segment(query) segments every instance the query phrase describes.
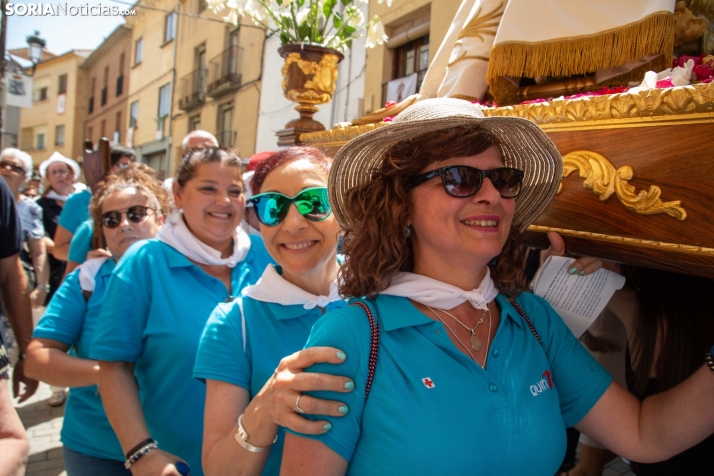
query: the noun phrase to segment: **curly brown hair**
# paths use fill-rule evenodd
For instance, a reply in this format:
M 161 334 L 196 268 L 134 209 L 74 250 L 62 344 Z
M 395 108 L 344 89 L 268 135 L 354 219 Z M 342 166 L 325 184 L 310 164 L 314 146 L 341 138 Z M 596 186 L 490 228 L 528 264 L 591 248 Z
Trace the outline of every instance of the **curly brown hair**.
M 465 157 L 480 154 L 492 146 L 499 146 L 497 139 L 489 132 L 476 125 L 425 134 L 411 140 L 397 143 L 385 155 L 380 168 L 372 171 L 371 181 L 364 185 L 350 190 L 346 197 L 345 205 L 350 211 L 350 215 L 357 218 L 345 232 L 343 250 L 346 260 L 341 270 L 340 280 L 340 293 L 345 296 L 372 296 L 387 288 L 396 272 L 413 272 L 414 259 L 411 241 L 404 234 L 411 213 L 410 182 L 428 166 L 453 157 Z M 521 241 L 519 231 L 512 228 L 501 252 L 489 265 L 495 285 L 502 293 L 514 297 L 525 289 L 525 280 L 523 274 L 525 255 L 520 245 Z
M 134 188 L 148 199 L 148 206 L 155 210 L 156 215 L 168 215 L 171 211 L 171 200 L 154 170 L 147 165 L 132 163 L 107 176 L 103 181 L 99 183 L 90 203 L 90 215 L 93 221 L 94 229 L 92 240 L 92 249 L 106 247 L 101 221 L 103 203 L 110 194 L 130 188 Z

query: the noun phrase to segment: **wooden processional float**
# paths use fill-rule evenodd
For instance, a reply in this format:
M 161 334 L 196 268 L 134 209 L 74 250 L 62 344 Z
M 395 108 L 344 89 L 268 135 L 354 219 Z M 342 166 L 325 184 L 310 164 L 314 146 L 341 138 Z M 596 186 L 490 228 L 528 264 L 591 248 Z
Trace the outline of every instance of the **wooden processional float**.
M 564 173 L 559 192 L 546 210 L 527 230 L 525 238 L 527 244 L 544 248 L 548 243 L 545 232 L 555 231 L 564 236 L 568 252 L 574 255 L 587 255 L 640 266 L 714 278 L 714 83 L 678 87 L 503 107 L 483 109 L 486 116 L 513 116 L 526 118 L 537 123 L 556 145 L 563 157 Z M 350 139 L 378 127 L 389 127 L 388 123 L 380 122 L 346 127 L 300 135 L 300 142 L 319 147 L 333 155 Z

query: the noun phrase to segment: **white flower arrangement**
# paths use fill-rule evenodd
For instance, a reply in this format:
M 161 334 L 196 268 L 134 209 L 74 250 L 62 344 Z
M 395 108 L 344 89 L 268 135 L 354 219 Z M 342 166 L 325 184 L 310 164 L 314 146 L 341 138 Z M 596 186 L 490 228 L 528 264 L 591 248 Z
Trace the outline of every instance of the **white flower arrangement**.
M 375 16 L 366 23 L 361 8 L 368 0 L 207 0 L 208 6 L 216 13 L 227 11 L 224 20 L 237 26 L 241 17 L 248 16 L 256 24 L 278 35 L 282 45 L 294 43 L 305 43 L 323 46 L 343 51 L 352 47 L 352 42 L 366 32 L 366 46 L 370 48 L 384 44 L 388 39 L 380 18 Z M 390 7 L 393 0 L 379 0 L 378 4 L 385 1 Z

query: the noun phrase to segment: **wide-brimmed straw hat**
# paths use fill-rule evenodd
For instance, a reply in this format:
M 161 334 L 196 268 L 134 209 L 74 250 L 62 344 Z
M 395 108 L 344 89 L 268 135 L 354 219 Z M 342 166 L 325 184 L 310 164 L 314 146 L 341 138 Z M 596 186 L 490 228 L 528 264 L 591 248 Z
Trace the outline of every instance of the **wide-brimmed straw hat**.
M 387 152 L 398 143 L 416 138 L 423 134 L 447 130 L 459 127 L 479 125 L 493 135 L 498 142 L 505 166 L 517 168 L 524 171 L 523 187 L 517 198 L 513 226 L 522 231 L 542 213 L 556 194 L 563 170 L 562 158 L 556 147 L 536 124 L 526 119 L 511 117 L 485 117 L 479 106 L 461 99 L 437 98 L 421 101 L 409 107 L 395 117 L 392 123 L 363 134 L 351 140 L 337 152 L 330 171 L 328 184 L 329 198 L 335 216 L 344 229 L 360 219 L 346 208 L 347 191 L 364 185 L 372 180 L 373 171 L 380 168 Z

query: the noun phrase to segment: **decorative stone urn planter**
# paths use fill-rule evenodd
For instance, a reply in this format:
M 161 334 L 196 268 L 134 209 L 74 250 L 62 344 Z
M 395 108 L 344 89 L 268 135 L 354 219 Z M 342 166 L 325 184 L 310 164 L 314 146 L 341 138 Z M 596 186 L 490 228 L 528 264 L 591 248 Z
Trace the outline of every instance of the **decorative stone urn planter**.
M 282 85 L 285 97 L 299 105 L 294 108 L 300 113 L 300 118 L 293 120 L 286 124 L 286 128 L 299 133 L 325 130 L 324 125 L 313 119 L 313 115 L 319 110 L 315 105 L 328 103 L 331 99 L 336 87 L 336 82 L 338 75 L 337 65 L 344 57 L 339 51 L 321 46 L 300 43 L 284 45 L 277 51 L 286 60 L 282 70 L 283 81 Z

